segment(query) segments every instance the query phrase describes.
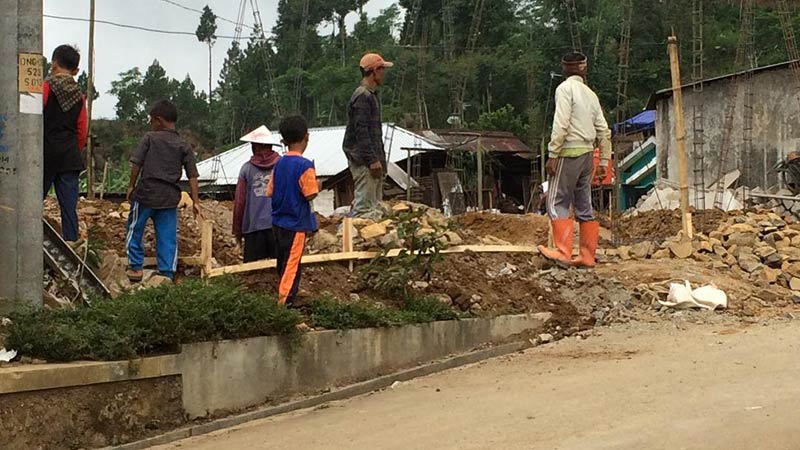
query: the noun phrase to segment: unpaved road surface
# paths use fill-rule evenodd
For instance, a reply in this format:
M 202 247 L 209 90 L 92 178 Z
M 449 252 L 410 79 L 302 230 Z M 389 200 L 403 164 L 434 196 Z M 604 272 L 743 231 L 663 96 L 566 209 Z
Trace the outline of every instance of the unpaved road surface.
M 779 321 L 764 325 L 633 324 L 604 330 L 586 340 L 570 338 L 518 354 L 491 360 L 404 383 L 390 390 L 264 420 L 157 448 L 161 449 L 242 450 L 304 449 L 308 450 L 359 449 L 403 450 L 412 449 L 490 449 L 494 450 L 531 449 L 727 449 L 799 449 L 800 441 L 800 322 Z

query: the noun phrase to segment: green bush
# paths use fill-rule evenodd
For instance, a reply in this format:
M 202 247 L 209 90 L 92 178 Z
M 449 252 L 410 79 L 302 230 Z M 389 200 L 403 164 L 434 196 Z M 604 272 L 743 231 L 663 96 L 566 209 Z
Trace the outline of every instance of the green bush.
M 397 296 L 398 292 L 404 300 L 409 296 L 409 286 L 412 281 L 419 280 L 430 281 L 433 274 L 434 265 L 442 259 L 441 251 L 445 246 L 444 233 L 448 230 L 443 227 L 432 226 L 433 232 L 423 234 L 419 232 L 423 228 L 422 221 L 426 214 L 424 207 L 419 209 L 397 214 L 391 218 L 396 224 L 398 236 L 404 247 L 398 256 L 390 258 L 386 255 L 387 249 L 359 269 L 359 278 L 362 285 L 388 296 Z
M 268 335 L 288 335 L 296 339 L 299 333 L 296 326 L 302 321 L 298 313 L 277 305 L 274 298 L 249 291 L 233 279 L 223 278 L 209 282 L 191 280 L 175 285 L 166 285 L 125 294 L 113 300 L 95 299 L 90 305 L 80 306 L 73 310 L 38 310 L 12 314 L 5 345 L 9 348 L 14 348 L 24 355 L 54 361 L 87 360 L 115 360 L 156 353 L 178 351 L 180 344 L 212 340 L 245 338 Z
M 311 321 L 314 326 L 332 329 L 347 329 L 389 327 L 445 320 L 452 320 L 460 318 L 460 314 L 435 299 L 426 297 L 410 297 L 403 304 L 400 309 L 382 307 L 370 302 L 362 301 L 347 303 L 343 303 L 331 298 L 325 298 L 313 301 L 310 305 L 311 311 Z

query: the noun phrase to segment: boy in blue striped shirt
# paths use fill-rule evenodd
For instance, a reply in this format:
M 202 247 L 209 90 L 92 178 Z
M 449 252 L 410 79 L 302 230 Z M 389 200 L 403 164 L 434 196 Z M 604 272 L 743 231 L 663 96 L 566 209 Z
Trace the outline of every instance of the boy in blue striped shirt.
M 272 221 L 277 251 L 277 264 L 280 275 L 278 291 L 278 303 L 291 305 L 298 291 L 301 271 L 300 263 L 308 233 L 317 232 L 317 222 L 311 207 L 311 201 L 317 196 L 319 189 L 313 162 L 302 156 L 308 145 L 309 135 L 306 120 L 301 116 L 291 116 L 282 120 L 279 127 L 283 142 L 288 151 L 276 164 L 267 187 L 267 196 L 272 198 Z

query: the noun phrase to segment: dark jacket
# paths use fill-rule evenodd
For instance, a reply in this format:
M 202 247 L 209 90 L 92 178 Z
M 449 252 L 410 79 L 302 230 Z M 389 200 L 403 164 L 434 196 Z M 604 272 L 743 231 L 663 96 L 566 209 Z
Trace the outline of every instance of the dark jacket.
M 81 155 L 81 151 L 85 145 L 87 137 L 87 118 L 85 100 L 73 78 L 63 76 L 56 79 L 49 79 L 43 83 L 43 101 L 44 105 L 43 116 L 44 140 L 44 170 L 45 176 L 53 176 L 60 173 L 83 170 L 84 166 Z
M 380 102 L 377 93 L 362 85 L 355 90 L 348 104 L 348 121 L 343 146 L 344 151 L 350 161 L 355 165 L 366 166 L 378 161 L 386 166 L 386 158 L 383 144 Z

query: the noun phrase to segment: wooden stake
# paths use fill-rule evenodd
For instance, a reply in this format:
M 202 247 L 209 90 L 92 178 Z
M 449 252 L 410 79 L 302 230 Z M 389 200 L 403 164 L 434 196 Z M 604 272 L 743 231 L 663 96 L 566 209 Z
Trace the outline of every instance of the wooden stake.
M 202 268 L 205 276 L 209 276 L 212 269 L 213 235 L 213 222 L 208 220 L 201 220 L 200 224 L 201 230 L 201 253 L 200 257 L 202 264 Z
M 679 59 L 678 55 L 677 36 L 670 36 L 668 40 L 668 50 L 670 61 L 673 96 L 673 112 L 675 119 L 675 130 L 677 145 L 678 169 L 680 192 L 680 204 L 682 216 L 682 229 L 685 236 L 691 239 L 693 235 L 692 217 L 689 207 L 689 195 L 688 178 L 687 157 L 685 147 L 685 132 L 682 99 L 682 94 Z
M 108 162 L 104 160 L 102 178 L 99 197 L 102 200 L 104 197 L 106 183 L 107 175 Z
M 345 217 L 343 223 L 343 253 L 349 253 L 353 251 L 353 231 L 352 218 L 348 217 Z M 349 271 L 352 273 L 354 270 L 354 264 L 352 259 L 349 264 Z
M 477 187 L 478 194 L 477 199 L 477 206 L 479 211 L 484 209 L 483 199 L 482 195 L 483 195 L 483 150 L 482 146 L 481 137 L 478 137 L 477 148 Z

